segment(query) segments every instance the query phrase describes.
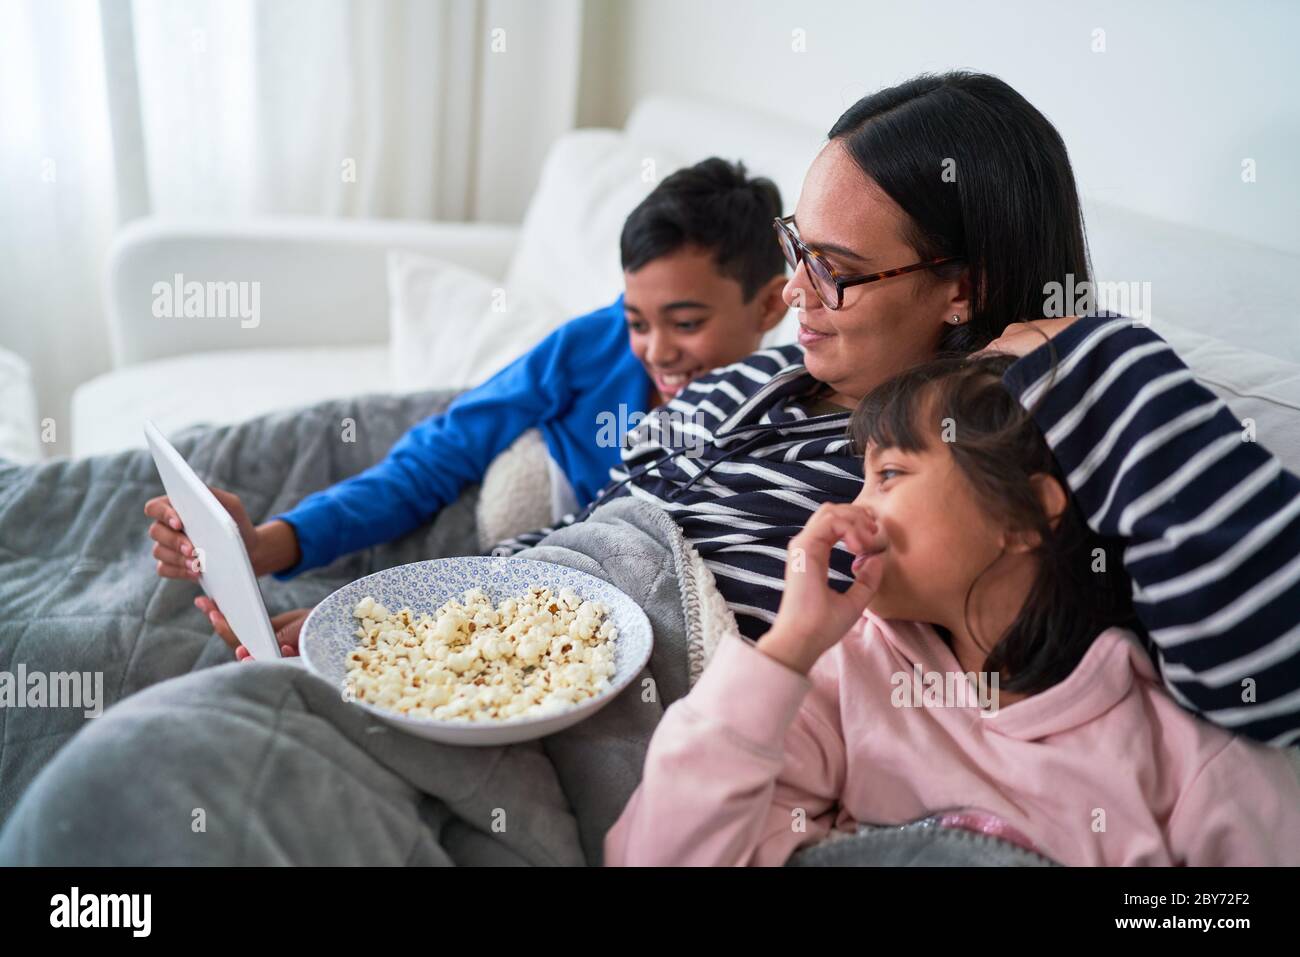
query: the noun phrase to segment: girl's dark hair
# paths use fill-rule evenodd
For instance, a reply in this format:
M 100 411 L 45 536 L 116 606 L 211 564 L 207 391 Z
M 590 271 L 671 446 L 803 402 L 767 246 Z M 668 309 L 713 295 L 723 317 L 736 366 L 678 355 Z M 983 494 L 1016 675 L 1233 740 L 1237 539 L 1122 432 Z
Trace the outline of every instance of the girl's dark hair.
M 748 303 L 765 283 L 786 271 L 785 260 L 772 229 L 772 221 L 781 215 L 781 195 L 776 185 L 770 179 L 748 176 L 744 164 L 712 157 L 668 175 L 626 218 L 620 241 L 622 268 L 633 273 L 649 262 L 688 246 L 697 246 L 712 252 L 720 274 L 739 281 L 744 299 Z
M 959 255 L 965 261 L 932 269 L 939 278 L 951 278 L 969 268 L 972 285 L 972 310 L 967 323 L 946 327 L 939 351 L 973 352 L 999 336 L 1006 324 L 1028 318 L 1043 318 L 1048 282 L 1066 283 L 1070 273 L 1076 285 L 1089 279 L 1090 269 L 1079 199 L 1065 145 L 1050 121 L 1004 81 L 986 74 L 957 71 L 936 75 L 923 75 L 860 99 L 839 118 L 827 136 L 841 141 L 855 162 L 910 217 L 909 240 L 921 259 Z
M 1016 357 L 997 354 L 970 357 L 949 354 L 913 368 L 881 384 L 861 401 L 851 418 L 850 435 L 860 454 L 870 445 L 916 452 L 946 445 L 976 497 L 993 519 L 1012 531 L 1037 533 L 1040 568 L 1023 608 L 1003 636 L 975 636 L 976 642 L 988 652 L 985 671 L 999 673 L 1003 690 L 1035 694 L 1063 680 L 1078 664 L 1096 636 L 1110 626 L 1135 627 L 1131 583 L 1122 567 L 1120 542 L 1095 535 L 1089 528 L 1044 437 L 1033 418 L 1003 386 L 1003 374 Z M 1052 475 L 1067 492 L 1068 506 L 1053 527 L 1030 478 L 1037 474 Z M 967 607 L 979 578 L 996 571 L 996 561 L 977 578 L 966 595 Z M 951 420 L 951 441 L 942 442 L 945 420 Z M 1100 571 L 1096 549 L 1102 550 Z

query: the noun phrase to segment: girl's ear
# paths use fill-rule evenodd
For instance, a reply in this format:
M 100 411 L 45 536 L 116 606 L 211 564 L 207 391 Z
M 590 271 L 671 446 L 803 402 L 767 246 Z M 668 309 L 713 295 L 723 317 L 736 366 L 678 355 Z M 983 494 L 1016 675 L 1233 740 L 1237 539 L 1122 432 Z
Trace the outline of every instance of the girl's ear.
M 1039 473 L 1030 477 L 1030 482 L 1041 505 L 1050 527 L 1056 529 L 1068 505 L 1068 496 L 1061 484 L 1054 476 L 1044 473 Z M 1041 545 L 1040 536 L 1031 529 L 1009 535 L 1005 545 L 1008 552 L 1026 552 Z
M 767 333 L 777 326 L 787 313 L 788 307 L 783 298 L 782 292 L 788 278 L 784 274 L 773 277 L 757 292 L 760 308 L 760 332 Z
M 1051 528 L 1056 529 L 1069 504 L 1068 495 L 1060 483 L 1054 476 L 1044 473 L 1039 473 L 1031 476 L 1030 481 L 1035 490 Z

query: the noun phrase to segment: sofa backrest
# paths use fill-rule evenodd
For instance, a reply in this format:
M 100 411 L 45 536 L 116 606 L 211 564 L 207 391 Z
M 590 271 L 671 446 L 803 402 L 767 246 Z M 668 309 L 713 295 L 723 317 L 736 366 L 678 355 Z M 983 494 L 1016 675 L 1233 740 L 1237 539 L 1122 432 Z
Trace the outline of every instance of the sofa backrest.
M 823 129 L 750 110 L 735 109 L 724 105 L 666 96 L 650 96 L 638 103 L 625 123 L 625 132 L 631 139 L 681 156 L 683 163 L 693 163 L 710 156 L 744 161 L 751 174 L 767 176 L 773 180 L 781 191 L 786 214 L 794 210 L 805 173 L 812 159 L 825 142 L 825 132 L 829 129 L 831 117 Z
M 1097 279 L 1112 282 L 1150 282 L 1154 316 L 1247 349 L 1300 363 L 1300 322 L 1295 317 L 1290 288 L 1293 276 L 1300 275 L 1300 256 L 1270 247 L 1252 244 L 1204 228 L 1165 222 L 1085 196 L 1084 209 L 1094 269 Z M 827 116 L 819 127 L 748 110 L 668 96 L 650 96 L 635 106 L 624 131 L 634 141 L 680 156 L 685 164 L 712 155 L 743 159 L 755 173 L 771 176 L 781 189 L 787 211 L 793 210 L 807 166 L 825 141 L 825 133 L 835 118 Z

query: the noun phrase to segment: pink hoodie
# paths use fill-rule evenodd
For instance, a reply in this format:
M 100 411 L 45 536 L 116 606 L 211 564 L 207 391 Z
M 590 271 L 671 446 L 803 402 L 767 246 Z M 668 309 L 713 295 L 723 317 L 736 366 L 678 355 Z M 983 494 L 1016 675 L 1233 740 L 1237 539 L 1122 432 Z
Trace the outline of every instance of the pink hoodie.
M 1183 711 L 1160 686 L 1147 653 L 1132 633 L 1114 628 L 1100 635 L 1065 682 L 983 716 L 973 693 L 959 706 L 897 706 L 905 692 L 924 685 L 914 670 L 945 675 L 963 670 L 940 636 L 928 625 L 881 621 L 866 613 L 805 679 L 737 636 L 725 639 L 691 693 L 668 709 L 650 744 L 642 783 L 605 840 L 605 862 L 612 865 L 775 865 L 836 829 L 852 830 L 857 823 L 900 824 L 937 812 L 959 812 L 949 820 L 1005 836 L 1066 865 L 1300 865 L 1300 783 L 1285 754 L 1232 735 Z

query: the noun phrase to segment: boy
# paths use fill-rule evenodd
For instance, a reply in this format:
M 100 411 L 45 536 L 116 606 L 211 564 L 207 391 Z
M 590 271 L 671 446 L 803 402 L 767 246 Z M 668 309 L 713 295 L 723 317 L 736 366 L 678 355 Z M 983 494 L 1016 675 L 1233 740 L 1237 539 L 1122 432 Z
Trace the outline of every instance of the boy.
M 767 179 L 747 177 L 743 165 L 711 158 L 666 177 L 626 219 L 620 242 L 626 292 L 611 305 L 569 322 L 483 384 L 458 396 L 446 410 L 412 427 L 381 462 L 255 527 L 235 494 L 212 489 L 238 523 L 256 573 L 286 580 L 356 550 L 393 539 L 429 520 L 468 485 L 481 480 L 492 460 L 531 427 L 541 430 L 550 457 L 557 515 L 579 509 L 593 499 L 620 460 L 620 443 L 603 440 L 601 423 L 625 407 L 628 418 L 670 401 L 692 378 L 750 355 L 784 316 L 785 261 L 770 232 L 772 220 L 781 214 L 780 191 Z M 165 496 L 147 502 L 160 577 L 196 579 L 190 544 Z M 272 619 L 287 653 L 294 653 L 305 610 L 294 610 Z M 195 599 L 228 644 L 239 644 L 210 598 Z

